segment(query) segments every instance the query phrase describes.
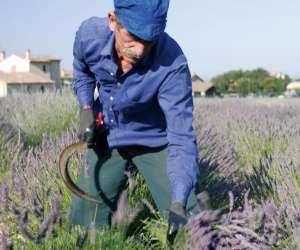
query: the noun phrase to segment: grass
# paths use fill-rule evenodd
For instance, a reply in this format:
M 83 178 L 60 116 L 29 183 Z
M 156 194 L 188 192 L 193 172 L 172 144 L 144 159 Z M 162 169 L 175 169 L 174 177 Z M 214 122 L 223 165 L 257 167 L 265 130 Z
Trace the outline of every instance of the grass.
M 96 234 L 95 241 L 91 235 L 86 235 L 85 230 L 80 227 L 75 227 L 71 233 L 68 233 L 66 229 L 63 228 L 56 232 L 57 236 L 51 238 L 40 244 L 37 244 L 26 240 L 20 236 L 16 236 L 14 241 L 16 249 L 18 249 L 23 245 L 26 250 L 46 250 L 53 249 L 74 250 L 78 249 L 89 250 L 95 249 L 108 250 L 117 250 L 121 249 L 128 250 L 134 250 L 147 249 L 143 243 L 132 237 L 125 239 L 123 234 L 118 231 L 110 229 L 111 230 L 98 230 Z

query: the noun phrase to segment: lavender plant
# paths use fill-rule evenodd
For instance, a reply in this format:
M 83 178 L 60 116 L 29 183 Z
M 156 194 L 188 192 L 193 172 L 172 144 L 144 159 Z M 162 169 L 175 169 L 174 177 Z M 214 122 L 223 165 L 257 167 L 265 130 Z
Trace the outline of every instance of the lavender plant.
M 258 249 L 262 250 L 267 249 L 272 249 L 278 240 L 278 234 L 280 226 L 280 221 L 278 220 L 280 212 L 276 206 L 270 201 L 267 202 L 260 206 L 249 203 L 248 196 L 249 192 L 246 192 L 244 199 L 244 207 L 233 211 L 234 203 L 234 198 L 232 193 L 229 193 L 230 201 L 230 208 L 229 213 L 221 214 L 216 210 L 205 209 L 197 215 L 190 218 L 188 222 L 188 230 L 189 238 L 187 242 L 186 249 L 215 249 L 219 250 L 226 249 Z
M 292 249 L 299 248 L 300 198 L 300 135 L 299 112 L 300 104 L 297 99 L 283 100 L 267 98 L 255 99 L 195 99 L 195 117 L 194 126 L 196 130 L 199 149 L 201 191 L 208 192 L 209 202 L 205 202 L 201 199 L 201 213 L 189 219 L 184 241 L 178 240 L 176 247 L 190 249 Z M 73 247 L 100 247 L 104 249 L 125 246 L 138 249 L 167 248 L 165 240 L 166 221 L 156 216 L 156 220 L 146 220 L 144 230 L 140 236 L 128 241 L 113 228 L 105 231 L 97 231 L 92 221 L 89 229 L 80 229 L 68 235 L 66 227 L 71 198 L 70 194 L 60 179 L 57 166 L 58 155 L 65 146 L 77 140 L 77 109 L 74 96 L 66 91 L 61 95 L 53 93 L 26 95 L 20 94 L 0 100 L 1 121 L 0 128 L 9 128 L 10 133 L 4 132 L 0 138 L 0 159 L 2 175 L 0 181 L 0 248 L 19 249 L 22 245 L 31 249 L 40 249 L 41 245 L 57 249 L 64 249 L 64 243 L 67 238 Z M 122 225 L 135 217 L 141 208 L 146 207 L 154 213 L 149 192 L 140 175 L 127 171 L 128 180 L 128 189 L 121 196 L 118 209 L 114 216 L 114 225 Z M 84 164 L 84 155 L 77 155 L 71 162 L 77 169 Z M 74 169 L 74 179 L 78 175 L 78 171 Z M 139 243 L 142 237 L 145 243 Z M 231 196 L 228 202 L 228 192 Z M 30 143 L 36 146 L 31 148 Z
M 297 121 L 300 117 L 298 110 L 300 105 L 297 100 L 281 100 L 275 103 L 273 99 L 229 99 L 227 100 L 199 100 L 196 104 L 196 118 L 195 125 L 198 137 L 200 164 L 200 170 L 202 174 L 202 187 L 209 192 L 212 197 L 212 204 L 214 208 L 227 207 L 224 203 L 226 191 L 233 190 L 237 207 L 242 205 L 241 197 L 250 187 L 252 198 L 259 203 L 271 198 L 276 205 L 281 208 L 291 207 L 293 211 L 293 216 L 280 215 L 285 219 L 281 222 L 288 225 L 279 242 L 285 242 L 285 246 L 295 244 L 299 241 L 297 237 L 298 226 L 289 226 L 296 223 L 299 211 L 295 205 L 299 196 L 298 182 L 299 178 L 299 160 L 290 161 L 298 157 L 299 148 L 299 135 L 300 127 Z M 288 201 L 282 197 L 290 197 Z M 285 159 L 289 159 L 288 164 Z
M 0 183 L 2 178 L 4 178 L 7 173 L 8 169 L 9 169 L 10 161 L 18 155 L 18 152 L 23 150 L 26 144 L 25 137 L 24 133 L 19 129 L 18 129 L 11 124 L 7 122 L 6 122 L 2 119 L 0 119 Z
M 7 121 L 24 131 L 27 136 L 28 142 L 33 145 L 39 144 L 42 140 L 42 135 L 46 132 L 49 134 L 57 134 L 65 130 L 73 124 L 78 122 L 79 114 L 75 99 L 71 91 L 66 89 L 62 93 L 50 92 L 29 94 L 23 93 L 16 93 L 4 98 L 1 98 L 0 102 L 1 110 L 1 116 Z

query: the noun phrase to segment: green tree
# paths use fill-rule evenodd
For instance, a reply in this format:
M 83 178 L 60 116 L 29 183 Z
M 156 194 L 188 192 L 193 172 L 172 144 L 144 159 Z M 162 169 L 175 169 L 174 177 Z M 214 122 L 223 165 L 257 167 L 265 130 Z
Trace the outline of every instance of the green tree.
M 278 92 L 279 89 L 278 84 L 278 80 L 274 77 L 269 77 L 265 79 L 261 82 L 260 86 L 261 85 L 260 87 L 262 91 L 262 93 L 267 94 L 272 94 L 272 95 Z
M 233 93 L 238 93 L 243 96 L 247 95 L 251 93 L 256 94 L 263 94 L 267 95 L 276 93 L 277 94 L 284 92 L 288 83 L 291 81 L 290 76 L 286 75 L 280 78 L 276 78 L 275 76 L 271 76 L 269 72 L 262 68 L 258 68 L 253 70 L 233 70 L 222 74 L 215 77 L 211 80 L 214 84 L 216 88 L 217 92 L 224 94 Z
M 252 92 L 253 87 L 252 84 L 253 84 L 250 78 L 244 77 L 240 78 L 235 82 L 236 89 L 236 93 L 237 91 L 240 95 L 245 96 Z
M 236 92 L 235 88 L 234 84 L 235 85 L 236 80 L 237 80 L 243 76 L 243 71 L 241 70 L 235 70 L 219 75 L 215 77 L 211 80 L 214 84 L 217 90 L 217 92 L 224 93 L 232 93 Z

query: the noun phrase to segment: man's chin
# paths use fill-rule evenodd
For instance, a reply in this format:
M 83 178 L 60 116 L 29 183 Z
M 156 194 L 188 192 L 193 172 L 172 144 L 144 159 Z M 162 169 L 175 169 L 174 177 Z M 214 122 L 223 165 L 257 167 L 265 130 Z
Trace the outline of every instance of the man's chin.
M 133 66 L 134 65 L 138 64 L 141 60 L 142 59 L 135 59 L 129 58 L 125 58 L 125 61 Z

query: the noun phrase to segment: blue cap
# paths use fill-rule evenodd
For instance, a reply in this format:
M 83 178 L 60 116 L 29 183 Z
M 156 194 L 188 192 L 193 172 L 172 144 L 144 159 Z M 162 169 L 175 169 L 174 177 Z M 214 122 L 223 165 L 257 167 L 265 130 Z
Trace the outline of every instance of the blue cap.
M 114 0 L 115 11 L 119 19 L 121 24 L 125 27 L 127 31 L 146 41 L 153 41 L 159 38 L 160 34 L 164 32 L 166 25 L 166 21 L 169 4 L 169 0 Z

